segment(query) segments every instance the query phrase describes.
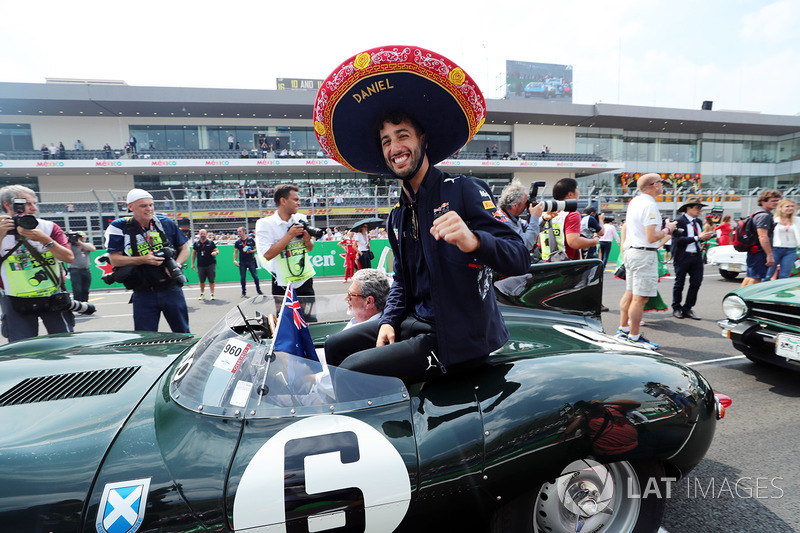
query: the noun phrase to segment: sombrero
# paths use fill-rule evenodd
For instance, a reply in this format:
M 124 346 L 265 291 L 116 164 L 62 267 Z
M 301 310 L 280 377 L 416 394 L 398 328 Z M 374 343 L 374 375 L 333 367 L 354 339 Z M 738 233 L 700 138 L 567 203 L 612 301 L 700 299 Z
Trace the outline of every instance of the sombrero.
M 699 198 L 694 196 L 689 196 L 685 203 L 678 208 L 677 212 L 684 212 L 687 208 L 691 206 L 698 205 L 702 207 L 706 207 L 708 205 L 701 202 Z
M 486 106 L 482 93 L 471 77 L 449 59 L 423 48 L 411 46 L 386 46 L 365 51 L 353 56 L 338 67 L 325 79 L 317 94 L 314 106 L 314 128 L 321 147 L 329 156 L 350 169 L 368 173 L 390 174 L 373 131 L 378 117 L 385 112 L 404 112 L 415 118 L 425 130 L 429 163 L 435 164 L 450 156 L 466 144 L 482 126 L 486 115 Z

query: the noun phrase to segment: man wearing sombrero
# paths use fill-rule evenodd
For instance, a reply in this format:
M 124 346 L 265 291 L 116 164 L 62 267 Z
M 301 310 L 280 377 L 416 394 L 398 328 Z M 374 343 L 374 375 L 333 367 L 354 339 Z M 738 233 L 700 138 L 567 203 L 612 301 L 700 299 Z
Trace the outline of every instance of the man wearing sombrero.
M 700 320 L 693 310 L 703 278 L 704 264 L 700 245 L 714 236 L 714 232 L 702 231 L 702 223 L 699 218 L 702 208 L 706 206 L 695 197 L 690 197 L 677 211 L 684 214 L 677 219 L 676 230 L 672 245 L 673 259 L 676 278 L 673 287 L 673 298 L 672 302 L 673 316 L 680 319 L 685 318 Z M 689 287 L 685 299 L 681 305 L 685 280 L 688 273 L 689 279 Z
M 327 78 L 317 94 L 314 111 L 315 128 L 320 144 L 332 158 L 351 169 L 370 173 L 389 174 L 402 179 L 403 191 L 387 222 L 390 244 L 395 255 L 394 278 L 382 320 L 356 326 L 328 339 L 325 348 L 328 364 L 368 373 L 396 376 L 411 384 L 453 371 L 473 368 L 485 362 L 489 353 L 501 347 L 509 337 L 492 290 L 492 269 L 507 275 L 521 275 L 529 270 L 529 255 L 520 237 L 506 224 L 502 212 L 497 209 L 487 184 L 476 178 L 442 173 L 433 166 L 461 148 L 480 129 L 486 114 L 484 98 L 474 81 L 452 61 L 427 50 L 410 46 L 394 46 L 370 50 L 350 58 Z

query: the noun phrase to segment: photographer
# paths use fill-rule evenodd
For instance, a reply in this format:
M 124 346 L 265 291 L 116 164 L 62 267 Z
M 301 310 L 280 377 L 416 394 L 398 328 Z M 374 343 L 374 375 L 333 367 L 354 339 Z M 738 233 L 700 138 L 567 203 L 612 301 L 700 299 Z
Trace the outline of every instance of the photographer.
M 306 215 L 298 214 L 301 202 L 298 187 L 290 184 L 282 184 L 275 187 L 273 198 L 278 210 L 273 214 L 258 220 L 255 227 L 257 253 L 259 257 L 269 262 L 266 268 L 272 273 L 272 293 L 275 297 L 276 311 L 280 310 L 287 285 L 291 281 L 303 306 L 303 315 L 311 321 L 314 298 L 313 278 L 315 271 L 308 256 L 314 245 L 307 221 Z
M 70 248 L 74 256 L 74 261 L 70 264 L 69 269 L 70 276 L 73 292 L 74 301 L 87 302 L 91 283 L 91 259 L 90 254 L 97 249 L 92 243 L 86 241 L 85 234 L 81 232 L 68 231 L 66 234 Z
M 199 300 L 204 300 L 205 283 L 207 278 L 210 288 L 210 300 L 215 300 L 215 281 L 216 257 L 219 252 L 215 242 L 207 238 L 207 229 L 199 229 L 199 238 L 193 245 L 191 255 L 191 269 L 197 269 L 200 287 L 200 293 Z
M 543 213 L 542 202 L 531 205 L 528 192 L 519 180 L 515 178 L 503 189 L 497 205 L 506 215 L 509 220 L 507 224 L 513 228 L 523 239 L 526 249 L 530 252 L 536 244 L 540 227 L 540 219 Z M 531 217 L 527 222 L 520 218 L 527 208 Z
M 569 260 L 578 259 L 578 251 L 597 245 L 600 238 L 596 235 L 589 239 L 581 235 L 581 215 L 576 211 L 563 211 L 545 213 L 544 217 L 546 221 L 544 227 L 539 236 L 542 253 L 542 260 L 546 261 L 553 260 L 549 257 L 557 251 L 563 251 Z M 554 185 L 552 192 L 553 199 L 557 201 L 573 200 L 577 203 L 579 195 L 577 180 L 570 178 L 563 178 Z M 550 250 L 549 235 L 551 230 L 555 238 L 557 250 Z
M 133 305 L 134 329 L 141 331 L 158 331 L 158 324 L 162 311 L 173 332 L 189 333 L 188 309 L 181 287 L 186 280 L 180 269 L 189 256 L 190 252 L 186 237 L 171 219 L 155 214 L 152 194 L 140 189 L 132 189 L 127 196 L 127 205 L 133 216 L 115 220 L 109 226 L 106 233 L 110 263 L 115 267 L 114 274 L 117 280 L 133 291 L 131 301 Z
M 53 297 L 62 292 L 63 280 L 59 262 L 71 263 L 74 258 L 62 229 L 53 222 L 37 218 L 37 200 L 34 191 L 24 186 L 12 185 L 0 188 L 0 198 L 5 214 L 0 216 L 0 286 L 2 293 L 0 300 L 3 316 L 3 333 L 11 342 L 38 336 L 38 319 L 41 318 L 49 334 L 71 332 L 74 326 L 74 316 L 68 308 L 53 301 Z

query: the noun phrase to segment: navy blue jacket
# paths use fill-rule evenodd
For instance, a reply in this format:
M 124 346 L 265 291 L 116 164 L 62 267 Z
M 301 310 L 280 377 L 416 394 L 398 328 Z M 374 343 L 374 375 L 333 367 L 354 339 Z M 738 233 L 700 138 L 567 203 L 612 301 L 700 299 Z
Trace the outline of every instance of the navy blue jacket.
M 431 166 L 417 193 L 417 207 L 421 242 L 432 285 L 430 289 L 436 320 L 440 362 L 445 366 L 481 359 L 502 346 L 510 337 L 497 305 L 492 284 L 492 269 L 506 275 L 521 275 L 529 272 L 530 258 L 522 239 L 505 221 L 505 215 L 496 208 L 488 185 L 478 178 L 446 174 Z M 394 267 L 394 280 L 380 324 L 391 324 L 397 330 L 402 321 L 414 308 L 414 302 L 410 301 L 409 278 L 404 268 L 400 234 L 404 225 L 409 200 L 405 194 L 401 194 L 401 201 L 391 212 L 388 219 L 389 241 L 395 256 Z M 480 240 L 480 248 L 469 254 L 461 252 L 456 246 L 434 238 L 430 233 L 435 217 L 448 211 L 456 211 Z

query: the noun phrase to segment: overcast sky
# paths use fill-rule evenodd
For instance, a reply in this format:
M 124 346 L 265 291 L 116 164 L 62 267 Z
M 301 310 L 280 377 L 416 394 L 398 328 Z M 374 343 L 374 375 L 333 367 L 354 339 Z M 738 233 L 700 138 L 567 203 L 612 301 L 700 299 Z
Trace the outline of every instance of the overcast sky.
M 271 2 L 140 0 L 121 2 L 82 0 L 45 4 L 7 0 L 0 3 L 0 81 L 44 83 L 45 78 L 122 79 L 130 85 L 274 89 L 276 77 L 325 78 L 338 63 L 360 51 L 382 45 L 409 44 L 431 49 L 453 60 L 476 80 L 488 98 L 502 98 L 506 60 L 568 64 L 574 67 L 574 103 L 591 104 L 598 102 L 699 109 L 703 100 L 713 100 L 713 108 L 790 115 L 800 114 L 800 1 L 680 0 L 651 0 L 557 1 L 523 0 L 449 2 L 433 0 L 396 2 L 327 1 Z

